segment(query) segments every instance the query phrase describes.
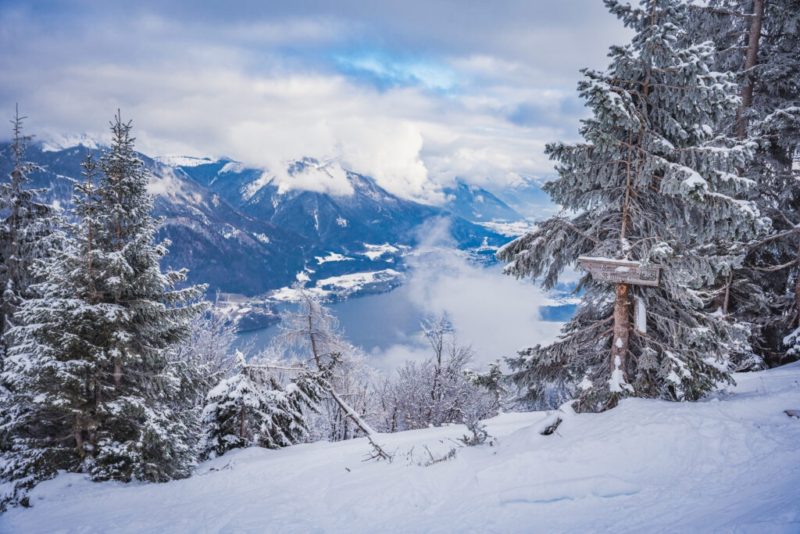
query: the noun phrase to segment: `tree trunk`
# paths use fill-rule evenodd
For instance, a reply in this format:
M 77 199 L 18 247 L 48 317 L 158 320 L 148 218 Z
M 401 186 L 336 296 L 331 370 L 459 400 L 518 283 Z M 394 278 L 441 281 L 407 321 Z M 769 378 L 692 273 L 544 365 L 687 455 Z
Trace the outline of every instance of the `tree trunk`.
M 613 338 L 610 362 L 610 368 L 612 372 L 618 368 L 622 371 L 627 382 L 627 357 L 629 350 L 630 324 L 630 308 L 629 285 L 620 283 L 616 285 L 616 296 L 614 308 Z
M 795 303 L 796 321 L 796 325 L 800 328 L 800 271 L 796 272 L 795 289 Z M 798 251 L 798 258 L 800 258 L 800 251 Z
M 745 139 L 747 134 L 747 129 L 748 123 L 746 115 L 747 111 L 752 105 L 753 99 L 754 85 L 752 75 L 752 70 L 757 64 L 765 0 L 754 0 L 751 23 L 748 39 L 744 70 L 745 80 L 741 93 L 742 102 L 737 114 L 736 131 L 738 139 Z
M 82 461 L 85 457 L 86 452 L 84 448 L 83 433 L 83 426 L 79 415 L 76 419 L 75 424 L 73 430 L 77 453 Z
M 307 319 L 308 325 L 308 329 L 312 352 L 315 361 L 319 370 L 322 370 L 323 365 L 322 364 L 321 357 L 319 353 L 316 340 L 316 336 L 314 331 L 312 311 L 311 305 L 309 302 L 309 311 Z
M 385 451 L 376 441 L 376 434 L 369 424 L 360 417 L 357 412 L 350 407 L 339 395 L 332 386 L 329 385 L 328 389 L 331 396 L 347 417 L 351 419 L 357 427 L 365 433 L 368 440 L 374 451 L 374 457 L 392 461 L 392 455 Z
M 115 387 L 118 388 L 121 386 L 122 372 L 122 366 L 119 361 L 115 361 L 114 365 L 114 369 L 113 376 Z
M 733 270 L 731 270 L 728 277 L 726 282 L 723 300 L 722 311 L 724 316 L 726 317 L 729 315 L 730 295 L 730 291 L 732 283 L 733 277 Z
M 92 414 L 81 414 L 76 416 L 75 422 L 73 428 L 73 433 L 77 452 L 82 462 L 85 462 L 89 458 L 94 458 L 96 453 L 96 431 L 97 423 Z

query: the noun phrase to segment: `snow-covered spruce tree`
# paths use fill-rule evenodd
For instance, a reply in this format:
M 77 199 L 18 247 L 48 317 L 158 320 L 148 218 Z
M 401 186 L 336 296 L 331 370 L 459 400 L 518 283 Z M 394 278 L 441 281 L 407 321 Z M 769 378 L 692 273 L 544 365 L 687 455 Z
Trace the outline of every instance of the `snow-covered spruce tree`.
M 675 0 L 646 0 L 638 7 L 609 0 L 606 6 L 636 32 L 630 45 L 610 49 L 611 64 L 605 72 L 586 70 L 578 88 L 593 113 L 580 130 L 586 142 L 570 145 L 555 142 L 546 149 L 560 176 L 544 187 L 554 200 L 576 215 L 559 215 L 541 223 L 537 229 L 507 245 L 497 253 L 510 275 L 541 278 L 545 288 L 553 287 L 561 271 L 582 256 L 616 258 L 657 265 L 662 269 L 659 288 L 597 282 L 587 274 L 578 286 L 584 290 L 581 304 L 559 340 L 547 347 L 536 346 L 509 360 L 512 381 L 521 388 L 525 402 L 550 406 L 578 395 L 577 409 L 591 411 L 612 408 L 622 396 L 630 395 L 675 400 L 695 400 L 729 377 L 727 360 L 733 345 L 742 341 L 738 332 L 716 314 L 717 288 L 744 259 L 743 244 L 767 226 L 751 203 L 740 199 L 754 184 L 736 173 L 746 163 L 752 148 L 723 135 L 715 135 L 711 126 L 720 122 L 723 115 L 735 113 L 739 102 L 731 75 L 713 71 L 714 48 L 710 43 L 688 44 L 684 28 L 687 6 Z M 646 329 L 634 329 L 631 318 L 634 299 L 641 299 L 647 308 Z
M 36 280 L 32 268 L 36 261 L 46 258 L 50 250 L 56 246 L 52 235 L 56 224 L 52 208 L 36 200 L 40 192 L 29 187 L 30 175 L 38 167 L 25 159 L 25 149 L 33 137 L 23 134 L 23 122 L 26 117 L 20 116 L 18 106 L 11 122 L 13 135 L 7 156 L 12 160 L 12 170 L 6 181 L 0 181 L 0 297 L 0 372 L 5 351 L 5 334 L 13 323 L 12 315 L 22 300 L 32 295 L 31 287 Z
M 755 155 L 745 168 L 739 169 L 740 174 L 755 181 L 757 185 L 752 196 L 760 211 L 772 221 L 771 234 L 748 243 L 748 257 L 743 267 L 730 275 L 726 285 L 723 312 L 729 320 L 753 327 L 752 344 L 757 356 L 743 362 L 757 365 L 764 360 L 770 364 L 781 363 L 787 355 L 783 336 L 800 325 L 797 259 L 800 248 L 800 222 L 795 215 L 800 205 L 800 189 L 795 162 L 800 144 L 800 56 L 796 53 L 800 43 L 800 0 L 712 0 L 706 5 L 692 5 L 691 29 L 694 39 L 712 39 L 717 46 L 717 68 L 734 72 L 740 85 L 741 101 L 737 115 L 715 126 L 717 132 L 733 132 L 741 140 L 747 139 L 756 146 Z M 789 336 L 789 357 L 796 357 L 793 346 L 796 336 Z
M 211 458 L 222 455 L 229 450 L 256 445 L 267 448 L 279 448 L 302 442 L 308 435 L 308 426 L 304 414 L 308 408 L 314 408 L 319 401 L 321 391 L 318 384 L 304 371 L 286 387 L 282 387 L 268 366 L 246 363 L 243 355 L 237 351 L 237 359 L 231 376 L 223 379 L 209 393 L 203 415 L 204 435 L 202 457 Z
M 130 123 L 124 123 L 118 114 L 112 124 L 112 144 L 97 166 L 91 159 L 85 163 L 85 182 L 76 187 L 75 204 L 78 221 L 64 250 L 46 266 L 44 282 L 37 286 L 38 297 L 24 300 L 14 316 L 18 323 L 9 331 L 10 345 L 3 378 L 12 390 L 13 417 L 7 424 L 13 447 L 4 457 L 2 477 L 17 481 L 21 490 L 61 469 L 86 472 L 94 479 L 163 481 L 188 475 L 195 458 L 196 435 L 171 405 L 181 383 L 169 363 L 169 348 L 187 336 L 190 322 L 205 305 L 198 301 L 205 288 L 197 286 L 177 290 L 173 287 L 185 279 L 185 272 L 161 272 L 158 261 L 167 253 L 166 244 L 154 242 L 157 222 L 151 215 L 152 202 L 146 191 L 148 177 L 134 151 Z
M 23 134 L 23 122 L 25 117 L 20 116 L 18 106 L 12 121 L 13 134 L 8 155 L 12 169 L 9 175 L 0 181 L 0 458 L 12 448 L 12 437 L 10 424 L 15 408 L 12 404 L 10 385 L 3 377 L 9 339 L 9 331 L 17 321 L 15 314 L 22 303 L 35 295 L 35 283 L 41 280 L 37 276 L 37 264 L 48 259 L 59 247 L 61 234 L 58 230 L 58 217 L 52 208 L 37 201 L 40 191 L 29 187 L 30 175 L 38 167 L 25 159 L 25 150 L 32 137 Z M 3 506 L 4 496 L 0 493 L 0 511 Z
M 759 206 L 773 222 L 774 232 L 767 242 L 756 243 L 752 256 L 757 269 L 770 277 L 767 287 L 781 289 L 781 298 L 777 301 L 778 319 L 765 325 L 764 345 L 778 355 L 769 361 L 774 364 L 785 362 L 782 353 L 792 359 L 800 358 L 800 215 L 800 106 L 800 0 L 772 0 L 766 3 L 759 60 L 754 69 L 754 93 L 750 126 L 750 135 L 757 138 L 766 162 L 766 170 L 759 182 L 760 197 Z M 783 346 L 777 345 L 778 340 L 783 342 Z

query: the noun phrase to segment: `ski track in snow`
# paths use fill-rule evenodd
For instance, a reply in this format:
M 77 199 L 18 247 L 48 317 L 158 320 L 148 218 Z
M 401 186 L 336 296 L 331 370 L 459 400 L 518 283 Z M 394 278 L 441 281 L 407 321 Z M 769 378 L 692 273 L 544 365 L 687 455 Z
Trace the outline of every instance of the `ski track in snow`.
M 13 509 L 0 517 L 0 533 L 199 532 L 623 532 L 800 532 L 800 420 L 787 417 L 783 410 L 800 408 L 800 363 L 764 372 L 737 375 L 738 385 L 697 404 L 630 399 L 605 414 L 559 414 L 565 420 L 551 437 L 538 434 L 549 413 L 507 413 L 487 422 L 490 433 L 498 439 L 496 445 L 458 449 L 456 458 L 425 467 L 420 465 L 430 458 L 426 446 L 435 457 L 444 456 L 466 430 L 459 425 L 378 436 L 381 443 L 396 454 L 393 463 L 364 461 L 370 448 L 365 440 L 301 445 L 275 451 L 254 448 L 237 451 L 201 465 L 193 478 L 164 484 L 91 483 L 78 474 L 65 474 L 42 484 L 32 494 L 33 509 Z

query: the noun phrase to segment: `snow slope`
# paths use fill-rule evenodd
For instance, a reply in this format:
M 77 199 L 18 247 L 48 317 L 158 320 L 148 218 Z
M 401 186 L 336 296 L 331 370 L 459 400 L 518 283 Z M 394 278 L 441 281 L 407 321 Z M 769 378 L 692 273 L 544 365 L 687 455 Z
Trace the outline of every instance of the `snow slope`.
M 32 496 L 33 509 L 13 509 L 0 517 L 0 532 L 520 532 L 588 531 L 601 532 L 800 532 L 800 420 L 788 417 L 783 410 L 800 408 L 800 363 L 764 372 L 737 376 L 738 385 L 706 401 L 695 404 L 626 399 L 617 409 L 599 415 L 563 413 L 564 421 L 553 436 L 538 434 L 550 416 L 542 412 L 500 415 L 487 426 L 498 442 L 493 446 L 462 448 L 455 440 L 465 429 L 455 426 L 380 436 L 385 446 L 397 452 L 393 463 L 363 461 L 369 448 L 364 440 L 303 445 L 275 451 L 248 448 L 201 465 L 193 478 L 160 485 L 89 483 L 79 475 L 63 475 L 38 487 Z M 458 449 L 454 458 L 427 466 L 426 461 L 443 456 L 452 448 Z

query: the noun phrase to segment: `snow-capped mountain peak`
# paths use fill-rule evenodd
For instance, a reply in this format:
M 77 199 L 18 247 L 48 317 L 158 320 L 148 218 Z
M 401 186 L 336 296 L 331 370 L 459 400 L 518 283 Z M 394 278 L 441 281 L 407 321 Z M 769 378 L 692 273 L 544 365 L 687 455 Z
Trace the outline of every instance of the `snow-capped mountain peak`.
M 280 175 L 225 158 L 165 157 L 155 159 L 140 155 L 151 177 L 149 192 L 153 195 L 156 215 L 164 218 L 160 234 L 172 242 L 170 253 L 163 261 L 170 267 L 189 269 L 190 282 L 209 283 L 210 289 L 250 296 L 261 295 L 292 284 L 300 272 L 306 272 L 312 285 L 324 280 L 346 280 L 342 277 L 359 273 L 400 272 L 405 268 L 403 256 L 419 242 L 418 228 L 426 220 L 436 217 L 452 217 L 451 229 L 458 247 L 474 250 L 490 258 L 492 248 L 482 247 L 485 241 L 494 247 L 503 244 L 508 238 L 439 207 L 423 205 L 388 193 L 373 178 L 345 170 L 339 161 L 303 158 L 286 166 L 283 179 L 298 181 L 345 181 L 349 194 L 336 195 L 326 188 L 322 191 L 305 188 L 281 189 Z M 47 202 L 69 206 L 74 182 L 81 177 L 81 163 L 89 152 L 98 151 L 83 144 L 60 150 L 38 143 L 30 147 L 27 156 L 45 170 L 33 174 L 33 185 L 47 190 Z M 317 258 L 329 258 L 332 252 L 353 260 L 317 262 Z M 360 273 L 366 281 L 384 283 L 389 277 L 373 280 Z M 0 161 L 0 172 L 8 172 L 7 160 Z
M 43 136 L 40 145 L 43 152 L 57 152 L 77 147 L 82 147 L 90 149 L 97 149 L 106 145 L 97 138 L 87 133 L 71 134 L 61 134 L 51 133 Z

